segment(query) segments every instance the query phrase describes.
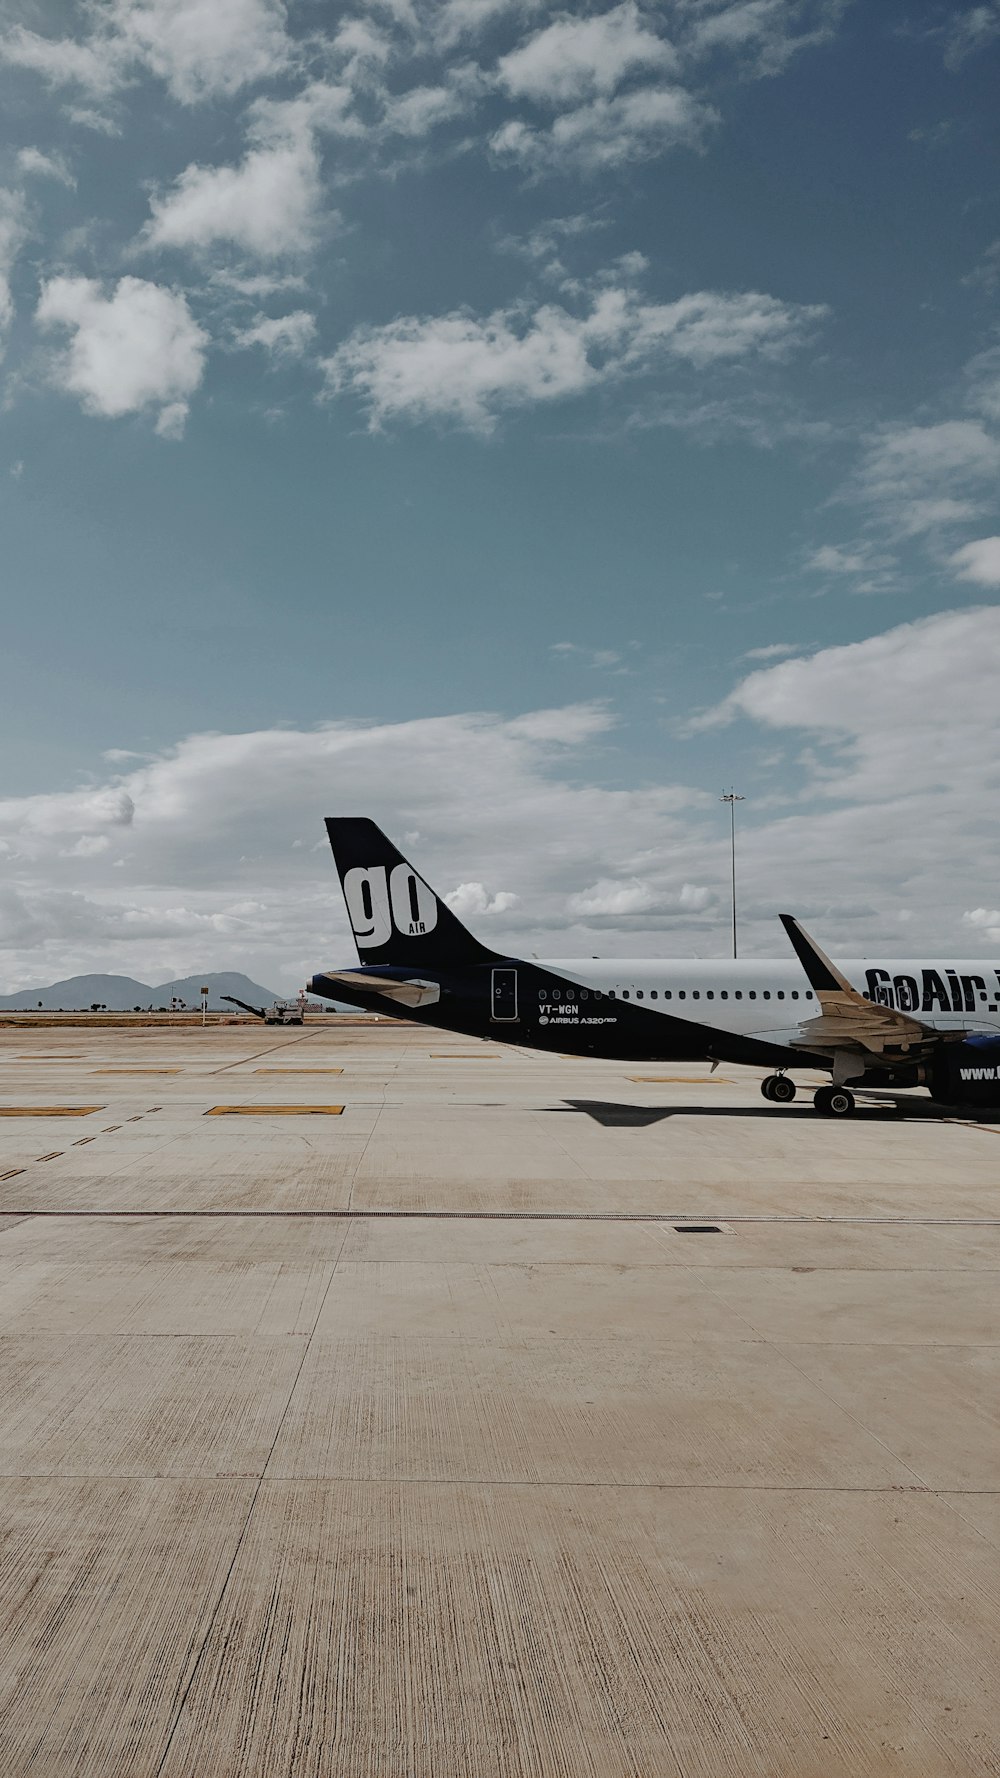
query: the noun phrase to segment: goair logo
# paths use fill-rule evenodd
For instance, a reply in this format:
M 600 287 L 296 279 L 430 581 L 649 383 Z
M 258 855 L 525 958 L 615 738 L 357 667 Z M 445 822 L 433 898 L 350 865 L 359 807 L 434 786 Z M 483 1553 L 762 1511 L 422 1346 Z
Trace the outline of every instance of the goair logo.
M 959 974 L 955 969 L 946 967 L 942 970 L 923 968 L 918 977 L 916 973 L 891 976 L 887 970 L 873 967 L 866 970 L 867 997 L 874 1002 L 903 1012 L 965 1013 L 975 1011 L 988 996 L 992 1000 L 997 999 L 998 989 L 992 986 L 988 991 L 985 977 L 978 974 Z M 992 972 L 1000 983 L 1000 971 Z
M 389 873 L 385 866 L 351 868 L 344 877 L 343 888 L 354 933 L 359 947 L 377 947 L 388 941 L 394 930 L 403 936 L 427 935 L 436 926 L 438 909 L 435 895 L 406 862 L 400 862 Z

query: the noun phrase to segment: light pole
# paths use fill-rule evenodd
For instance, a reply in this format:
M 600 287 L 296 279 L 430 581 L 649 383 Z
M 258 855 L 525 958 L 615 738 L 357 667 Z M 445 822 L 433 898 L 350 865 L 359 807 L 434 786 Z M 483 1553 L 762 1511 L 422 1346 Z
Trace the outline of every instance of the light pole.
M 742 795 L 737 795 L 732 787 L 730 792 L 722 795 L 719 799 L 729 805 L 731 818 L 731 871 L 732 893 L 732 958 L 737 959 L 737 925 L 736 892 L 735 841 L 735 804 L 746 799 Z

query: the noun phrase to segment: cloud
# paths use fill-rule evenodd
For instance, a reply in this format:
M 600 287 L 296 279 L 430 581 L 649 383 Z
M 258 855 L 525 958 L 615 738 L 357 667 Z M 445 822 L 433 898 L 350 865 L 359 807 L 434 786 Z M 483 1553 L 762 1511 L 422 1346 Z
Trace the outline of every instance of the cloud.
M 1000 3 L 996 0 L 987 0 L 986 4 L 972 6 L 953 17 L 946 29 L 944 57 L 946 65 L 956 71 L 971 55 L 987 47 L 1000 33 Z
M 698 793 L 670 783 L 634 791 L 606 790 L 580 779 L 589 744 L 607 738 L 613 719 L 594 705 L 581 705 L 505 718 L 473 713 L 379 726 L 334 722 L 315 729 L 193 736 L 152 759 L 121 763 L 121 773 L 83 791 L 0 801 L 0 845 L 6 849 L 4 881 L 27 908 L 41 905 L 40 894 L 79 895 L 72 924 L 46 917 L 42 931 L 11 944 L 5 978 L 12 987 L 94 967 L 118 967 L 148 980 L 208 965 L 246 967 L 260 979 L 289 985 L 326 962 L 351 960 L 353 953 L 329 852 L 323 841 L 322 816 L 345 801 L 366 808 L 397 838 L 419 831 L 407 844 L 428 876 L 464 918 L 490 921 L 495 944 L 521 943 L 525 933 L 567 927 L 567 895 L 599 872 L 608 876 L 637 860 L 681 893 L 670 852 L 684 810 L 698 803 Z M 585 919 L 568 923 L 578 951 L 589 952 Z M 171 942 L 154 939 L 157 920 Z
M 774 643 L 757 647 L 746 651 L 741 658 L 750 661 L 759 661 L 776 660 L 789 655 L 796 654 L 801 651 L 800 645 L 788 643 Z
M 992 536 L 970 542 L 955 552 L 950 559 L 950 564 L 957 574 L 958 578 L 984 587 L 1000 587 L 1000 536 Z
M 647 28 L 634 0 L 628 0 L 606 13 L 588 17 L 561 16 L 500 59 L 497 66 L 498 81 L 510 96 L 553 107 L 599 95 L 610 96 L 626 76 L 639 69 L 675 71 L 678 59 L 671 45 Z
M 634 877 L 626 880 L 603 878 L 589 888 L 570 897 L 568 904 L 569 913 L 582 916 L 613 919 L 654 914 L 661 916 L 701 913 L 709 907 L 716 896 L 706 887 L 684 883 L 674 895 L 664 896 L 662 889 L 648 881 Z
M 175 436 L 186 412 L 187 399 L 201 383 L 208 337 L 192 316 L 184 294 L 132 277 L 121 278 L 109 298 L 95 279 L 58 277 L 45 284 L 36 312 L 37 323 L 45 332 L 64 328 L 73 334 L 68 346 L 53 358 L 49 376 L 55 388 L 78 397 L 87 413 L 112 418 L 159 406 L 162 426 L 168 413 L 167 436 Z
M 35 146 L 27 146 L 18 151 L 17 162 L 20 171 L 24 175 L 51 179 L 71 189 L 75 187 L 76 180 L 64 156 L 57 151 L 44 152 Z
M 699 370 L 749 357 L 780 358 L 802 343 L 825 309 L 784 303 L 766 294 L 702 292 L 663 304 L 645 302 L 631 285 L 614 282 L 615 270 L 590 285 L 583 314 L 555 304 L 511 307 L 481 318 L 462 310 L 431 318 L 404 317 L 381 327 L 360 327 L 323 363 L 330 395 L 351 391 L 365 404 L 373 431 L 390 419 L 445 420 L 479 433 L 490 433 L 503 410 L 577 396 L 602 385 L 678 362 Z
M 443 899 L 460 920 L 467 921 L 482 916 L 486 917 L 507 912 L 518 904 L 519 897 L 512 892 L 502 891 L 492 896 L 482 883 L 473 881 L 458 884 L 455 889 L 445 895 Z
M 982 491 L 994 482 L 1000 466 L 1000 444 L 978 420 L 962 419 L 924 426 L 906 425 L 887 427 L 869 444 L 854 485 L 857 497 L 873 507 L 888 528 L 903 537 L 914 536 L 972 518 L 977 512 Z
M 276 358 L 292 358 L 302 356 L 311 344 L 316 334 L 316 324 L 314 316 L 306 311 L 298 310 L 279 317 L 269 317 L 259 313 L 250 325 L 237 333 L 234 342 L 237 346 L 245 348 L 259 345 Z
M 292 47 L 286 33 L 286 8 L 280 0 L 159 0 L 93 0 L 86 13 L 92 28 L 84 39 L 46 37 L 19 25 L 0 38 L 0 61 L 35 72 L 53 88 L 75 87 L 96 102 L 113 97 L 142 69 L 163 80 L 174 98 L 184 105 L 215 97 L 230 97 L 248 85 L 287 69 L 292 59 Z
M 708 128 L 718 121 L 718 113 L 679 86 L 643 87 L 607 98 L 603 97 L 558 115 L 549 127 L 536 127 L 518 119 L 508 121 L 491 136 L 490 147 L 497 158 L 517 163 L 536 173 L 578 171 L 591 174 L 616 169 L 634 161 L 650 158 L 673 146 L 697 146 Z
M 185 169 L 166 196 L 152 200 L 152 215 L 142 238 L 148 248 L 205 249 L 222 242 L 263 258 L 303 253 L 312 245 L 317 233 L 322 193 L 318 151 L 310 135 L 278 146 L 250 150 L 238 166 L 204 167 L 194 164 Z
M 230 97 L 246 86 L 285 70 L 291 59 L 291 45 L 286 33 L 286 9 L 281 0 L 188 0 L 112 0 L 106 11 L 109 28 L 124 54 L 132 56 L 165 82 L 175 99 L 187 105 L 211 97 Z
M 11 276 L 18 256 L 27 236 L 26 212 L 23 198 L 16 191 L 0 188 L 0 349 L 14 316 L 14 304 L 11 286 Z
M 340 220 L 335 211 L 323 216 L 323 195 L 318 137 L 325 132 L 350 136 L 364 133 L 364 127 L 352 112 L 354 93 L 344 84 L 315 81 L 288 100 L 258 99 L 248 112 L 248 150 L 239 164 L 210 167 L 191 163 L 166 194 L 152 199 L 150 219 L 143 230 L 140 244 L 147 249 L 175 248 L 201 252 L 219 244 L 240 249 L 263 259 L 305 254 L 317 241 L 323 221 L 330 228 Z
M 687 53 L 694 58 L 725 50 L 743 57 L 744 72 L 757 77 L 781 74 L 791 57 L 803 49 L 816 46 L 830 40 L 850 0 L 687 0 L 685 10 L 691 25 L 684 41 Z

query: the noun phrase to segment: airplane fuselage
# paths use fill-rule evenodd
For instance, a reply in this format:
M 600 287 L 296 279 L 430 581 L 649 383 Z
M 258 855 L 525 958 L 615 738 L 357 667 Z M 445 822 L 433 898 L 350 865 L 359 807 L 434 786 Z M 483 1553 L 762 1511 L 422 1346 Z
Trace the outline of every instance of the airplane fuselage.
M 668 960 L 614 959 L 526 960 L 512 957 L 454 972 L 376 967 L 338 970 L 335 977 L 315 976 L 312 991 L 393 1015 L 544 1050 L 638 1060 L 692 1060 L 704 1058 L 778 1066 L 824 1064 L 822 1055 L 809 1056 L 807 1026 L 821 1011 L 797 960 Z M 1000 1036 L 1000 966 L 976 960 L 863 960 L 840 965 L 853 986 L 872 1002 L 911 1012 L 924 1024 L 945 1032 L 973 1031 Z M 394 1004 L 379 992 L 379 975 L 439 986 L 441 996 L 417 1006 Z

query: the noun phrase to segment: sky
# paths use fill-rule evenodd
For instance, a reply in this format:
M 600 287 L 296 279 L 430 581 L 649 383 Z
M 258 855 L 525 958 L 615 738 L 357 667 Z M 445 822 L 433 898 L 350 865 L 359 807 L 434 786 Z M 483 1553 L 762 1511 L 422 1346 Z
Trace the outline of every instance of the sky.
M 235 967 L 282 991 L 353 954 L 322 824 L 324 814 L 371 814 L 489 945 L 544 956 L 725 956 L 730 941 L 728 788 L 736 787 L 741 949 L 782 956 L 778 911 L 793 911 L 839 956 L 1000 953 L 1000 185 L 997 149 L 1000 0 L 602 0 L 566 7 L 535 0 L 8 0 L 0 33 L 0 505 L 4 667 L 0 703 L 0 992 L 100 969 L 149 980 Z

